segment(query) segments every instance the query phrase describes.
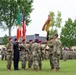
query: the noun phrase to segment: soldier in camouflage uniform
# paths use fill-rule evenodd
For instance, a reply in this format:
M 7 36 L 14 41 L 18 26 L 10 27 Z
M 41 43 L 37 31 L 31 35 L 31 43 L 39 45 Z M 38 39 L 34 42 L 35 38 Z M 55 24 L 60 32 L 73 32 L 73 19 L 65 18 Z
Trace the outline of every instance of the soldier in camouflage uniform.
M 45 48 L 45 59 L 47 60 L 49 57 L 49 52 L 48 54 L 49 48 L 49 47 L 46 43 Z
M 55 34 L 54 37 L 53 50 L 53 59 L 54 69 L 55 67 L 56 71 L 59 71 L 60 67 L 59 61 L 60 59 L 61 47 L 61 42 L 58 38 L 58 34 Z
M 5 59 L 6 61 L 7 57 L 7 53 L 6 48 L 2 48 L 1 54 L 2 56 L 1 60 Z
M 53 52 L 53 45 L 54 39 L 52 37 L 50 40 L 50 43 L 48 43 L 49 49 L 49 54 L 50 64 L 51 70 L 54 69 L 53 58 L 52 60 L 53 55 L 52 50 Z
M 24 38 L 22 41 L 22 44 L 20 44 L 21 49 L 21 53 L 20 56 L 21 56 L 22 68 L 23 69 L 25 70 L 26 64 L 27 52 L 26 47 L 26 43 Z
M 1 60 L 5 59 L 6 61 L 7 57 L 7 52 L 5 48 L 2 48 L 1 53 L 2 57 Z
M 40 47 L 39 50 L 40 48 L 39 52 L 38 61 L 39 65 L 39 69 L 42 70 L 42 52 L 43 48 L 42 45 L 42 41 L 40 39 L 39 42 Z
M 38 64 L 39 66 L 38 59 L 38 58 L 40 50 L 39 48 L 40 46 L 38 43 L 38 39 L 35 39 L 35 42 L 32 47 L 33 48 L 32 52 L 33 58 L 33 67 L 36 72 L 38 69 Z
M 7 52 L 5 48 L 5 60 L 7 60 Z
M 7 69 L 10 70 L 11 70 L 12 60 L 12 53 L 13 49 L 12 38 L 9 38 L 9 42 L 6 46 L 7 54 Z
M 28 50 L 28 68 L 31 68 L 33 61 L 32 53 L 32 49 L 33 41 L 31 40 L 29 40 L 29 45 L 27 46 Z
M 2 47 L 1 54 L 1 60 L 3 60 L 5 55 L 4 49 Z

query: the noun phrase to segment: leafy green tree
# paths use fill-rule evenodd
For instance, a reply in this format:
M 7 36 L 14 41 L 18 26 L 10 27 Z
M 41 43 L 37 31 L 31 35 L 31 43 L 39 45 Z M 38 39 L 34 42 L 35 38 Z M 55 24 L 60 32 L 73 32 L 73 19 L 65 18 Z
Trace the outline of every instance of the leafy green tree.
M 8 42 L 8 37 L 5 33 L 5 35 L 2 39 L 2 43 L 6 46 Z
M 62 42 L 62 45 L 70 48 L 71 47 L 76 45 L 76 20 L 74 20 L 74 23 L 71 18 L 67 18 L 69 19 L 65 22 L 64 28 L 63 26 L 60 38 Z
M 50 36 L 49 37 L 51 38 L 55 35 L 53 34 L 57 34 L 57 30 L 55 29 L 56 30 L 52 30 L 49 32 Z
M 61 27 L 62 20 L 61 16 L 61 12 L 59 10 L 57 13 L 55 24 L 55 29 L 58 30 L 56 29 Z
M 50 11 L 51 23 L 51 30 L 54 30 L 55 20 L 55 13 L 52 11 Z
M 61 16 L 61 12 L 59 11 L 58 11 L 56 16 L 55 13 L 51 11 L 50 10 L 51 22 L 50 35 L 49 37 L 51 37 L 55 34 L 58 33 L 58 28 L 62 27 L 61 26 L 62 20 Z
M 71 35 L 72 38 L 71 39 L 73 43 L 73 44 L 70 45 L 72 46 L 76 46 L 76 18 L 73 22 L 73 26 L 71 32 L 72 32 Z
M 26 22 L 28 26 L 31 21 L 30 18 L 30 13 L 31 13 L 33 9 L 32 6 L 33 0 L 0 0 L 0 28 L 4 30 L 7 30 L 8 28 L 9 33 L 9 37 L 11 37 L 11 31 L 12 27 L 16 26 L 17 15 L 19 8 L 21 12 L 21 14 L 25 14 L 26 16 Z

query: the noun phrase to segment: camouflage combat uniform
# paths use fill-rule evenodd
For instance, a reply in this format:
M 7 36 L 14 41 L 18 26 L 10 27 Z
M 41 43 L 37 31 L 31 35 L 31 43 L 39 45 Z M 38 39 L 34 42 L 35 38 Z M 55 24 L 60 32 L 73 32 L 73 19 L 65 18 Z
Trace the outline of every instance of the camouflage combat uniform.
M 12 57 L 13 45 L 12 43 L 8 43 L 6 47 L 7 53 L 7 69 L 11 70 L 12 61 Z
M 34 43 L 32 47 L 33 48 L 32 52 L 33 58 L 33 66 L 34 70 L 38 70 L 38 69 L 39 61 L 38 63 L 39 59 L 39 56 L 38 58 L 40 50 L 39 48 L 39 44 L 38 43 Z
M 28 68 L 31 68 L 33 62 L 32 51 L 32 45 L 34 44 L 29 44 L 27 48 L 28 48 Z
M 54 68 L 59 69 L 60 68 L 59 63 L 60 58 L 61 46 L 61 41 L 57 38 L 56 38 L 53 45 L 53 60 Z
M 38 60 L 39 68 L 41 71 L 42 67 L 42 52 L 43 48 L 41 44 L 39 44 L 39 45 L 38 49 L 39 47 L 38 54 Z
M 5 57 L 5 60 L 7 60 L 7 51 L 5 49 L 5 55 L 4 53 Z
M 53 44 L 48 44 L 49 48 L 49 56 L 50 62 L 51 70 L 54 69 L 53 58 L 52 60 L 53 55 L 52 50 L 53 52 Z
M 26 60 L 27 62 L 26 58 L 27 60 L 27 53 L 26 46 L 26 42 L 24 45 L 23 43 L 19 46 L 21 46 L 21 53 L 20 53 L 22 65 L 22 69 L 25 69 L 26 65 Z
M 5 53 L 3 49 L 1 51 L 1 60 L 3 60 L 5 55 L 4 56 Z
M 45 58 L 46 60 L 50 57 L 49 56 L 48 50 L 49 52 L 49 47 L 50 46 L 46 45 L 45 50 Z

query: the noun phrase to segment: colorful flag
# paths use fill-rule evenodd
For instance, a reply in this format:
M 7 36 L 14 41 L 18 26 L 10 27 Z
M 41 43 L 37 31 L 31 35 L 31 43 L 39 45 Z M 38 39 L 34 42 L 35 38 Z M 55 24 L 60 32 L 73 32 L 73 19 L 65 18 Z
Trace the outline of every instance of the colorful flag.
M 21 19 L 20 10 L 18 10 L 18 12 L 17 19 L 18 17 L 17 22 L 17 26 L 22 26 L 21 23 Z
M 45 25 L 43 26 L 42 30 L 47 32 L 49 30 L 50 26 L 50 21 Z
M 48 17 L 48 18 L 42 28 L 42 30 L 47 32 L 46 41 L 47 43 L 49 40 L 49 29 L 51 25 L 51 18 L 49 14 Z
M 18 17 L 17 22 L 17 40 L 19 40 L 21 36 L 21 25 L 22 27 L 21 22 L 21 18 L 20 11 L 19 9 L 18 14 L 17 19 Z
M 51 25 L 51 18 L 49 14 L 48 17 L 48 18 L 42 28 L 42 30 L 47 32 L 47 30 L 48 32 Z
M 17 32 L 17 40 L 19 40 L 21 36 L 21 31 L 18 27 Z
M 22 39 L 25 39 L 26 37 L 26 20 L 25 16 L 23 16 L 22 27 L 23 31 L 22 32 Z

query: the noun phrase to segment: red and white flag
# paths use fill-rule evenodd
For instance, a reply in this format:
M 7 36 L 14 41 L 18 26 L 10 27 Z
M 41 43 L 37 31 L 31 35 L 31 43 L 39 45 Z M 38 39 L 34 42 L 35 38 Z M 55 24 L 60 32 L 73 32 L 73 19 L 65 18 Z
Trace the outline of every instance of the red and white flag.
M 26 37 L 26 23 L 25 16 L 23 16 L 22 27 L 22 39 L 25 39 Z

